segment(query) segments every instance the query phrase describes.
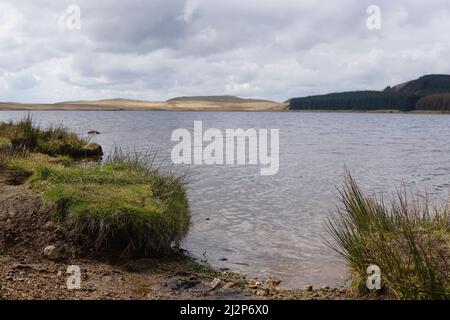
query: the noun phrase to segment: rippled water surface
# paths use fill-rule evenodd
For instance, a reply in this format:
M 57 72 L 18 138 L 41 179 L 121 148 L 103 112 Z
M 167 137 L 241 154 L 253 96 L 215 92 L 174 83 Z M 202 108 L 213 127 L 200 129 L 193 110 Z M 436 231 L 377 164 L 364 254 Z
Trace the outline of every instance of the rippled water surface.
M 212 264 L 255 276 L 265 277 L 271 275 L 280 278 L 287 287 L 301 286 L 305 283 L 335 285 L 343 284 L 345 280 L 344 262 L 323 243 L 326 236 L 323 221 L 339 203 L 337 189 L 342 183 L 345 166 L 349 169 L 366 191 L 389 194 L 402 182 L 413 189 L 426 190 L 436 199 L 446 199 L 450 181 L 450 117 L 446 115 L 425 115 L 350 113 L 276 113 L 198 112 L 84 112 L 80 111 L 48 112 L 32 112 L 33 118 L 43 126 L 62 122 L 73 131 L 83 134 L 92 129 L 102 132 L 94 138 L 108 152 L 114 145 L 141 150 L 157 149 L 159 157 L 169 159 L 172 146 L 170 139 L 172 131 L 178 127 L 192 130 L 194 120 L 203 120 L 203 128 L 280 128 L 280 170 L 277 175 L 262 177 L 257 166 L 195 166 L 190 169 L 189 194 L 193 218 L 193 228 L 183 246 L 199 257 L 205 256 Z M 0 111 L 0 120 L 12 120 L 22 118 L 26 113 L 17 111 Z

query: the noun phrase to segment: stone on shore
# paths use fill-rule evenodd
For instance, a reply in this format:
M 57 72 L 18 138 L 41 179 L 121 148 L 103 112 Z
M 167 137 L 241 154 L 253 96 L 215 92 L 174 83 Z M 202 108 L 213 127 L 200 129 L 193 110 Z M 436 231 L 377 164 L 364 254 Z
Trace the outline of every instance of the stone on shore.
M 103 156 L 103 154 L 102 147 L 99 145 L 95 143 L 90 143 L 88 144 L 82 148 L 82 152 L 83 152 L 85 157 L 99 157 Z

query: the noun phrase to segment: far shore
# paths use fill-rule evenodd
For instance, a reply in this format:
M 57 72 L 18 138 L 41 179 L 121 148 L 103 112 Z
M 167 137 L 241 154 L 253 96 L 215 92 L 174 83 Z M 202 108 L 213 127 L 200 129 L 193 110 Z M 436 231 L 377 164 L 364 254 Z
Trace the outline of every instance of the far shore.
M 418 114 L 422 115 L 431 114 L 440 114 L 449 115 L 450 111 L 413 110 L 415 111 L 403 111 L 392 109 L 362 110 L 353 110 L 349 109 L 335 110 L 291 110 L 288 103 L 280 103 L 267 101 L 247 102 L 233 103 L 198 101 L 156 102 L 125 100 L 104 100 L 92 102 L 91 101 L 48 104 L 3 103 L 0 102 L 0 111 L 194 111 L 217 112 L 289 112 L 312 113 L 362 113 L 405 114 Z
M 49 104 L 32 104 L 10 103 L 0 103 L 0 110 L 55 111 L 250 111 L 254 112 L 263 111 L 285 111 L 288 107 L 288 103 L 279 103 L 267 101 L 245 102 L 238 103 L 228 102 L 187 101 L 173 102 L 155 102 L 124 100 L 125 101 L 115 100 L 106 100 L 93 102 L 88 101 L 84 102 L 76 102 Z

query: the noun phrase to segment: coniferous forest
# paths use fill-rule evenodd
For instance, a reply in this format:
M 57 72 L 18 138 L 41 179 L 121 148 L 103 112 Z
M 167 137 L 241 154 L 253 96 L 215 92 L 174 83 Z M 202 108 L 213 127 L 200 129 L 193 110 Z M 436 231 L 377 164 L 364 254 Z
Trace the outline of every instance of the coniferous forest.
M 382 91 L 360 91 L 336 93 L 298 98 L 290 99 L 289 108 L 292 110 L 354 110 L 359 111 L 382 110 L 388 110 L 411 111 L 417 110 L 430 111 L 450 111 L 450 75 L 428 75 L 412 81 L 397 85 L 393 87 L 388 87 Z

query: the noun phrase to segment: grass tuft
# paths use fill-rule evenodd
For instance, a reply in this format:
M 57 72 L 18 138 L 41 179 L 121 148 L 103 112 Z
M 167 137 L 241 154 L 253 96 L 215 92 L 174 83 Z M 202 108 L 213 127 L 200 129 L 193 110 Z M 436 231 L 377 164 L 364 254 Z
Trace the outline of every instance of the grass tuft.
M 352 176 L 348 173 L 341 194 L 341 199 L 343 204 L 327 222 L 327 228 L 334 241 L 328 244 L 344 257 L 348 265 L 353 288 L 360 293 L 367 293 L 366 283 L 368 266 L 376 265 L 380 268 L 384 289 L 389 293 L 400 299 L 450 299 L 450 215 L 447 205 L 441 208 L 431 207 L 427 197 L 421 200 L 418 196 L 409 201 L 405 188 L 397 193 L 388 205 L 381 199 L 363 194 Z

